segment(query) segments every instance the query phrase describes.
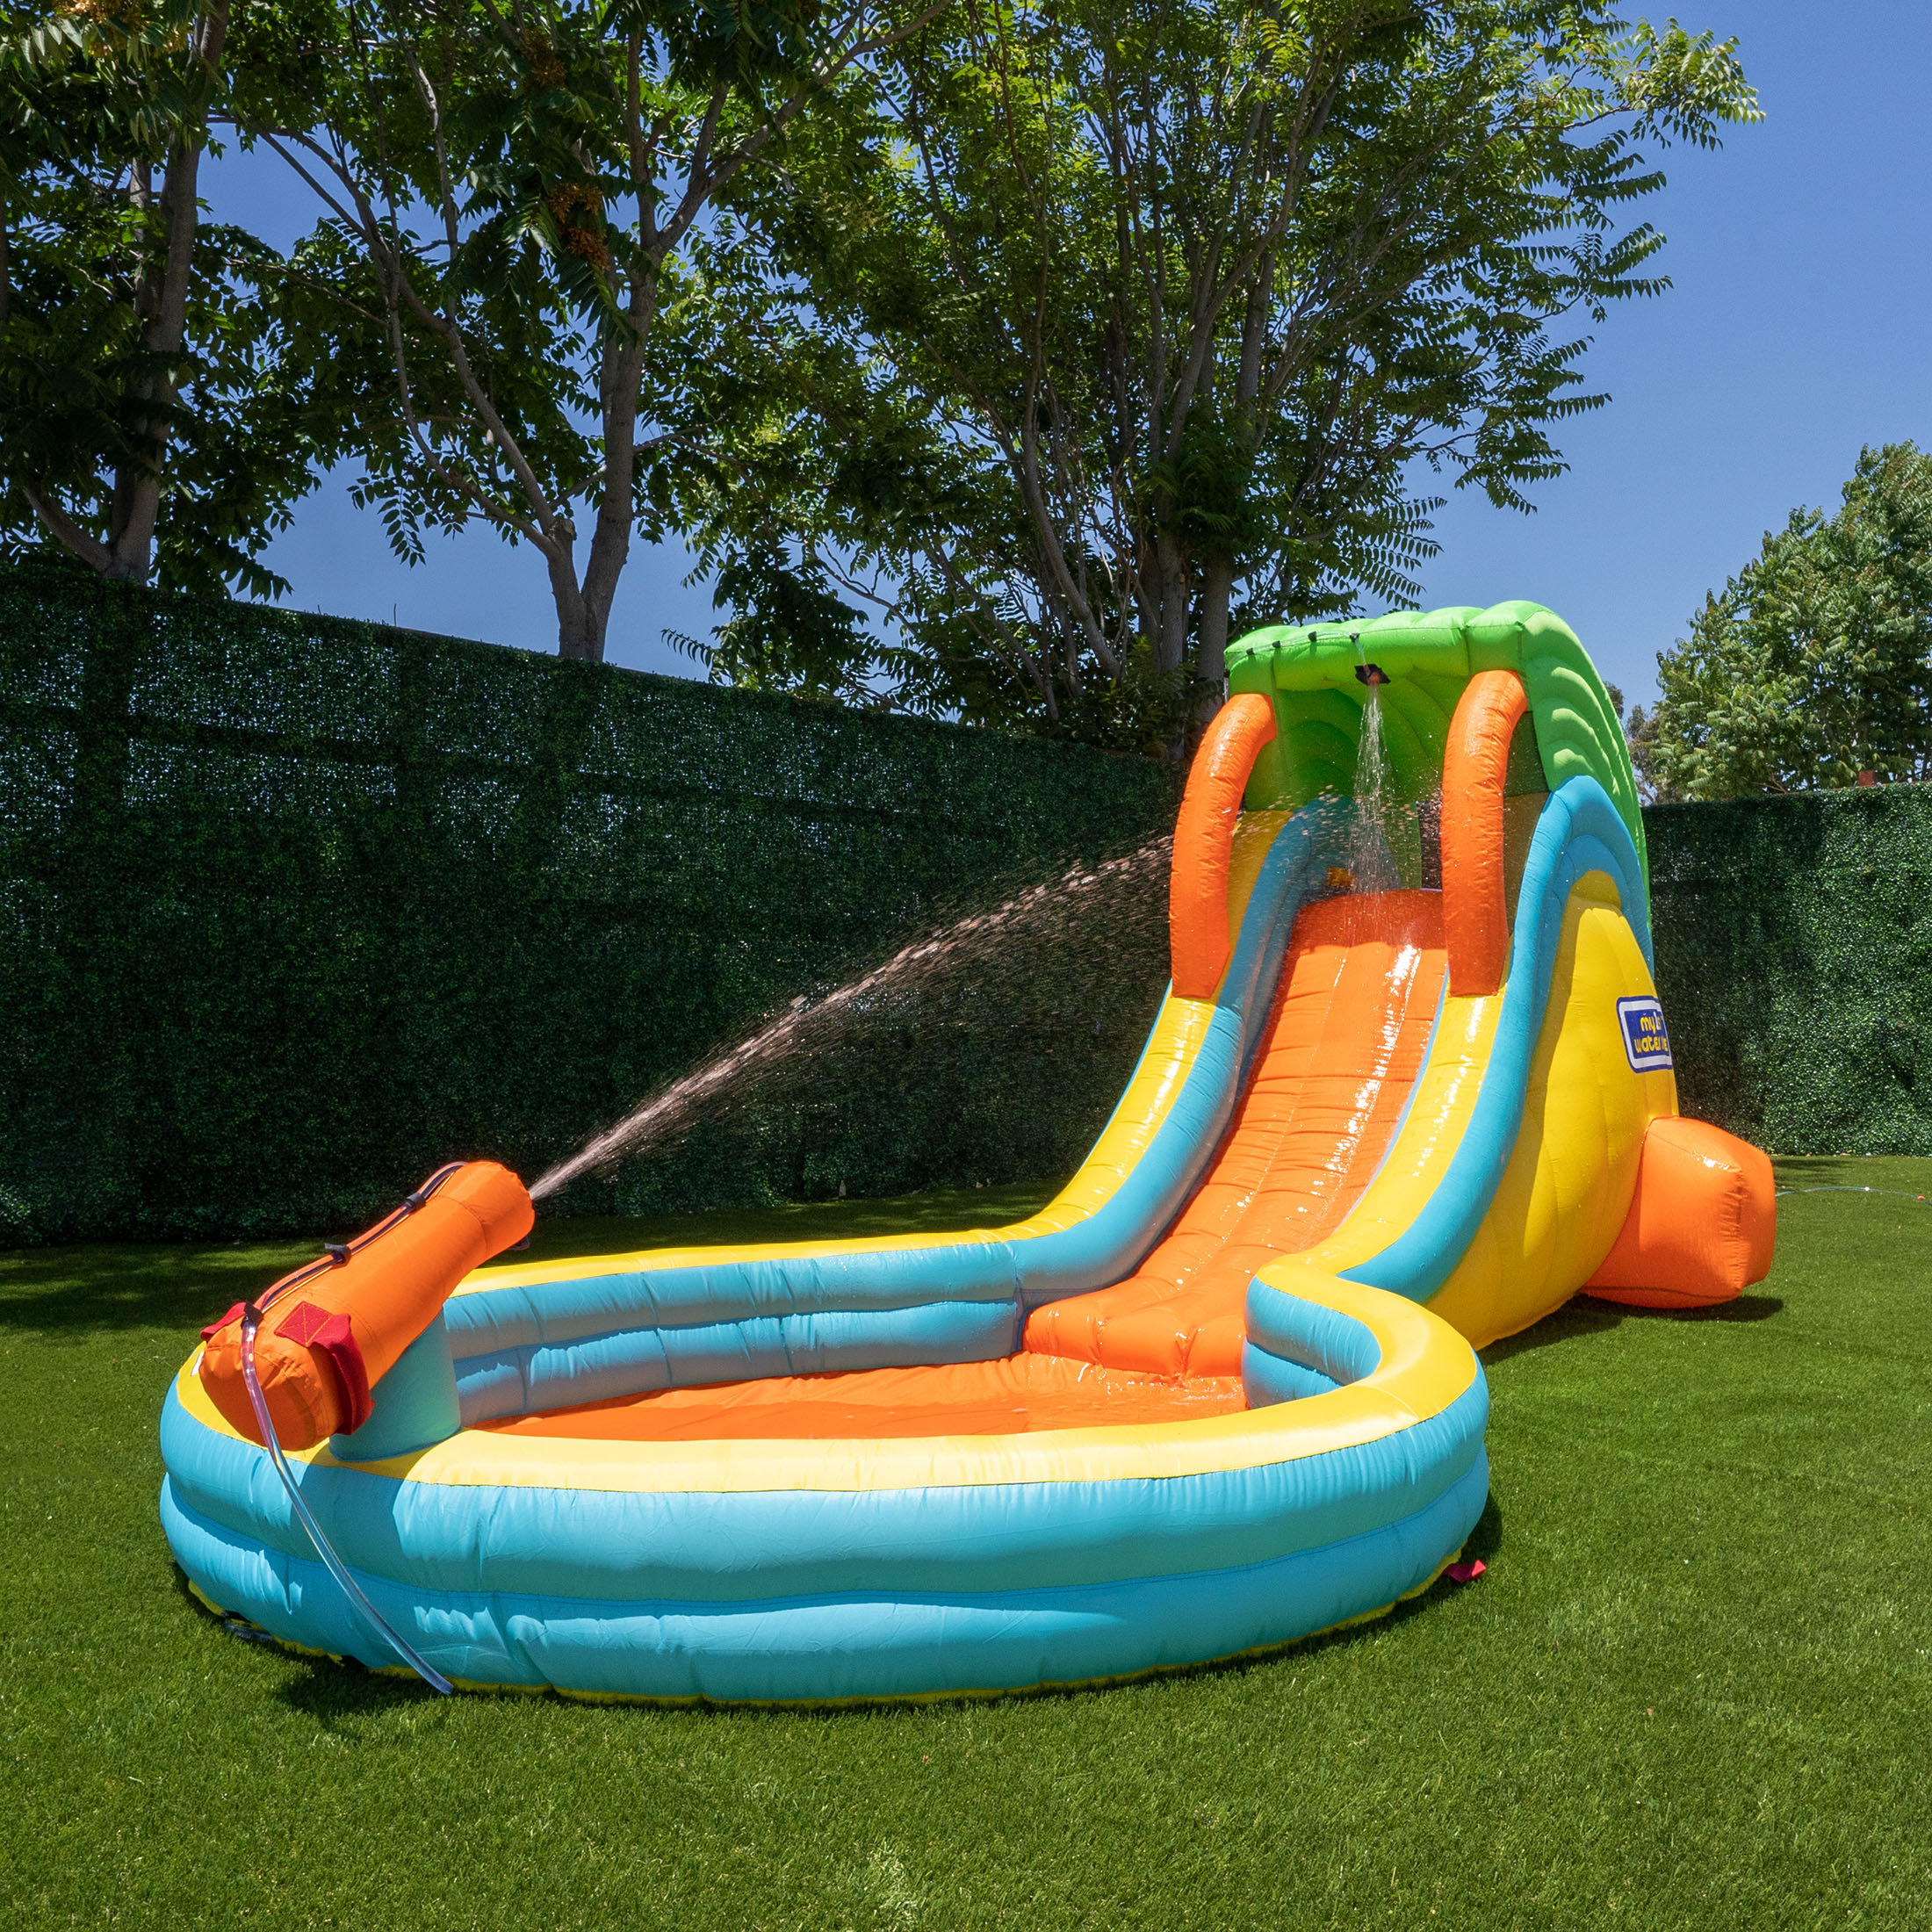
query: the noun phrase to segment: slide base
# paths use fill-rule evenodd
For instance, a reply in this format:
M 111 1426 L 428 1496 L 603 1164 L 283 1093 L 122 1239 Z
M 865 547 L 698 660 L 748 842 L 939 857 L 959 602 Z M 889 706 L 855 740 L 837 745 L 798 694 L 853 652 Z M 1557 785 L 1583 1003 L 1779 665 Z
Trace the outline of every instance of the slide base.
M 1582 1292 L 1626 1305 L 1667 1308 L 1709 1306 L 1734 1299 L 1770 1272 L 1776 1234 L 1775 1181 L 1767 1155 L 1710 1123 L 1676 1117 L 1653 1119 L 1643 1142 L 1635 1195 L 1618 1239 Z

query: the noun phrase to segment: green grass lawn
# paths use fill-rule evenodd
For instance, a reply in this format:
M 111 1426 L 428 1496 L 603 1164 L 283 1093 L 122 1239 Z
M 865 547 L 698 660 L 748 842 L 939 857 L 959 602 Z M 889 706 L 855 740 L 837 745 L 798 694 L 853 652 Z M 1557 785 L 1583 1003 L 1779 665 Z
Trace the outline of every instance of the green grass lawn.
M 1089 1694 L 825 1714 L 672 1711 L 473 1695 L 442 1702 L 417 1687 L 238 1641 L 191 1603 L 155 1520 L 158 1403 L 199 1323 L 309 1251 L 302 1247 L 60 1250 L 0 1256 L 0 1849 L 8 1926 L 1053 1928 L 1540 1925 L 1900 1926 L 1932 1914 L 1932 1205 L 1893 1195 L 1816 1192 L 1784 1200 L 1777 1268 L 1761 1291 L 1725 1310 L 1673 1317 L 1581 1303 L 1491 1351 L 1493 1501 L 1474 1543 L 1489 1573 L 1467 1588 L 1444 1583 L 1386 1620 L 1255 1663 Z M 681 1222 L 565 1224 L 538 1252 L 652 1243 L 968 1225 L 1022 1211 L 1034 1197 L 1012 1189 Z M 1784 1161 L 1785 1186 L 1858 1184 L 1932 1194 L 1932 1161 Z

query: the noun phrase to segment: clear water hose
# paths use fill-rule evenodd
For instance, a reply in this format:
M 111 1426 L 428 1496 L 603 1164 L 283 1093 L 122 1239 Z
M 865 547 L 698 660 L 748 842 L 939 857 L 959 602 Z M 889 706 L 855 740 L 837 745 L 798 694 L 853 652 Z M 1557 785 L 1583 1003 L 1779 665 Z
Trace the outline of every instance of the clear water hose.
M 1924 1202 L 1928 1199 L 1927 1194 L 1864 1186 L 1841 1185 L 1826 1185 L 1776 1189 L 1777 1198 L 1803 1194 L 1813 1194 L 1831 1192 L 1847 1192 L 1881 1195 Z
M 241 1335 L 242 1368 L 246 1388 L 265 1446 L 285 1489 L 296 1517 L 312 1542 L 322 1563 L 347 1597 L 354 1611 L 383 1640 L 422 1681 L 441 1696 L 452 1695 L 454 1686 L 398 1633 L 377 1611 L 331 1546 L 301 1495 L 279 1442 L 256 1374 L 254 1356 L 256 1333 L 263 1318 L 262 1308 L 251 1301 L 243 1310 Z

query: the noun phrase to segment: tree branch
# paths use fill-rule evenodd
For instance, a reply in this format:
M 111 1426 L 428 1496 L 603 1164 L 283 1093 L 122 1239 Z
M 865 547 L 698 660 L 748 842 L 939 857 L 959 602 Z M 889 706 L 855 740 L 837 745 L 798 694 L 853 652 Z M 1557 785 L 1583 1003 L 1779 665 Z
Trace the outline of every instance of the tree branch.
M 57 542 L 99 573 L 107 574 L 113 561 L 113 551 L 76 523 L 57 504 L 33 487 L 22 484 L 23 494 L 33 511 Z

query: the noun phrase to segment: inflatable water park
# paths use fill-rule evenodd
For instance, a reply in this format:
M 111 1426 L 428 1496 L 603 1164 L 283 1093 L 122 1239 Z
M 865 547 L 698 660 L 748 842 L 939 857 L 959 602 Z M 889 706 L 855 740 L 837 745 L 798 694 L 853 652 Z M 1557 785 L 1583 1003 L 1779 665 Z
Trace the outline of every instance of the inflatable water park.
M 440 1169 L 390 1217 L 213 1322 L 164 1399 L 161 1516 L 176 1559 L 205 1605 L 278 1641 L 454 1687 L 556 1690 L 581 1697 L 789 1704 L 991 1694 L 1098 1683 L 1250 1655 L 1370 1617 L 1426 1590 L 1460 1556 L 1489 1495 L 1482 1348 L 1584 1294 L 1652 1308 L 1722 1303 L 1768 1272 L 1776 1229 L 1771 1169 L 1757 1149 L 1679 1114 L 1668 1029 L 1654 983 L 1643 825 L 1626 746 L 1600 679 L 1570 630 L 1533 603 L 1260 631 L 1228 652 L 1229 694 L 1193 758 L 1172 843 L 1169 986 L 1126 1091 L 1084 1164 L 1047 1208 L 1019 1224 L 934 1236 L 660 1251 L 519 1265 L 535 1209 L 515 1175 L 482 1160 Z

